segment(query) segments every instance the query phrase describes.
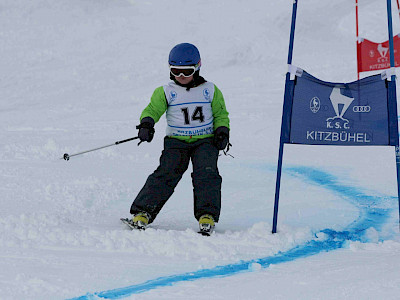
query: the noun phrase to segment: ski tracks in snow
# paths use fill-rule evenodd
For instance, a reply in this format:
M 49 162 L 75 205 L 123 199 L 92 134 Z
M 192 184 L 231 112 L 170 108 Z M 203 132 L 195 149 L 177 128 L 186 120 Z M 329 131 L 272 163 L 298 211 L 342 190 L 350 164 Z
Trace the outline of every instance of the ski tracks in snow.
M 320 186 L 338 195 L 356 207 L 359 212 L 359 217 L 342 230 L 326 229 L 316 232 L 314 237 L 310 240 L 299 243 L 291 248 L 263 258 L 249 260 L 227 265 L 180 274 L 156 278 L 143 283 L 106 291 L 87 294 L 73 299 L 115 299 L 145 292 L 157 288 L 169 286 L 177 283 L 209 278 L 231 276 L 240 273 L 256 271 L 267 268 L 272 265 L 296 260 L 320 253 L 348 247 L 353 243 L 382 242 L 391 233 L 385 232 L 385 225 L 393 214 L 397 207 L 397 198 L 378 195 L 369 195 L 359 188 L 341 184 L 335 176 L 327 172 L 314 168 L 303 166 L 285 168 L 285 172 L 292 176 L 301 178 L 305 183 Z

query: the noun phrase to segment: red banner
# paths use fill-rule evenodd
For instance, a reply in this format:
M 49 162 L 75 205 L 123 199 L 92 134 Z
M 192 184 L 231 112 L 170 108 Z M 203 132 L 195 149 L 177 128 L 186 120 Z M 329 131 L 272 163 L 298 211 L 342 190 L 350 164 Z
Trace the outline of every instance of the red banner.
M 362 39 L 361 42 L 357 42 L 358 72 L 364 72 L 378 70 L 386 69 L 390 68 L 389 41 L 381 43 L 376 43 L 366 39 Z M 400 49 L 400 39 L 399 35 L 394 36 L 394 46 L 395 66 L 398 67 L 400 60 L 400 52 L 397 50 Z

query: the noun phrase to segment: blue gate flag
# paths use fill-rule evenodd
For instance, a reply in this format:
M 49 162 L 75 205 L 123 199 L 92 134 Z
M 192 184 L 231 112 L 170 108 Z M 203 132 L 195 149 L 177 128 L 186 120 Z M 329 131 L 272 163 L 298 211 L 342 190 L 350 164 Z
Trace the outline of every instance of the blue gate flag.
M 378 75 L 372 76 L 350 83 L 337 83 L 325 82 L 314 77 L 303 70 L 292 65 L 292 59 L 298 0 L 294 0 L 293 4 L 288 57 L 288 70 L 286 77 L 277 169 L 272 233 L 277 233 L 277 227 L 280 187 L 284 148 L 285 144 L 290 143 L 320 145 L 360 145 L 364 146 L 371 145 L 385 145 L 394 146 L 396 158 L 397 181 L 399 205 L 399 227 L 400 225 L 400 153 L 397 108 L 396 83 L 394 53 L 392 23 L 391 0 L 387 0 L 387 7 L 390 59 L 391 68 Z
M 387 82 L 381 74 L 372 76 L 350 83 L 335 83 L 322 81 L 303 71 L 300 76 L 296 75 L 292 101 L 291 121 L 289 142 L 297 144 L 326 145 L 359 145 L 363 146 L 372 145 L 392 145 L 389 123 L 388 95 Z
M 289 70 L 286 75 L 285 94 L 283 108 L 275 197 L 272 233 L 277 233 L 278 208 L 284 144 L 332 145 L 337 146 L 352 146 L 356 145 L 365 146 L 395 146 L 396 152 L 396 164 L 398 171 L 398 189 L 400 194 L 400 158 L 396 90 L 395 79 L 393 75 L 393 69 L 389 69 L 377 75 L 370 76 L 360 80 L 348 83 L 336 83 L 322 81 L 303 70 L 289 64 Z M 399 197 L 399 221 L 400 219 L 400 196 Z

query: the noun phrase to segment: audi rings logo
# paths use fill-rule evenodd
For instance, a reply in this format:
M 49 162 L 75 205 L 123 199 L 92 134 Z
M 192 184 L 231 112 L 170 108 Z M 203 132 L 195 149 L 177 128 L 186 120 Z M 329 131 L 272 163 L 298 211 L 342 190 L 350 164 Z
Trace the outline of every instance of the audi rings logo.
M 353 112 L 358 113 L 369 113 L 371 111 L 371 107 L 368 105 L 364 106 L 353 106 Z

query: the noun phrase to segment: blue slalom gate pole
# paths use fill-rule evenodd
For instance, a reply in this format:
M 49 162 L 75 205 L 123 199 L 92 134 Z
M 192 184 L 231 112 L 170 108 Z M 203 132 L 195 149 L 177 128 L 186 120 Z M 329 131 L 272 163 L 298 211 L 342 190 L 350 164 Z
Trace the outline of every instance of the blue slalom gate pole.
M 286 75 L 284 101 L 282 119 L 280 141 L 278 161 L 276 183 L 275 195 L 272 233 L 277 233 L 277 224 L 279 201 L 280 184 L 281 178 L 282 166 L 284 143 L 289 141 L 290 125 L 290 119 L 293 95 L 292 91 L 293 89 L 293 84 L 290 80 L 290 72 L 288 71 Z M 292 13 L 291 28 L 289 44 L 288 57 L 287 64 L 291 65 L 292 61 L 294 40 L 296 19 L 297 10 L 297 6 L 298 0 L 294 0 L 293 3 Z
M 400 155 L 399 142 L 398 125 L 397 106 L 396 83 L 396 76 L 392 73 L 390 82 L 388 80 L 388 89 L 389 93 L 388 97 L 392 112 L 395 114 L 395 120 L 392 120 L 390 126 L 394 128 L 394 134 L 392 135 L 394 139 L 393 143 L 391 143 L 395 145 L 396 167 L 397 177 L 398 199 L 399 205 L 399 230 L 400 228 Z M 387 0 L 388 29 L 389 37 L 390 64 L 391 68 L 395 68 L 394 47 L 393 37 L 392 18 L 391 0 Z

